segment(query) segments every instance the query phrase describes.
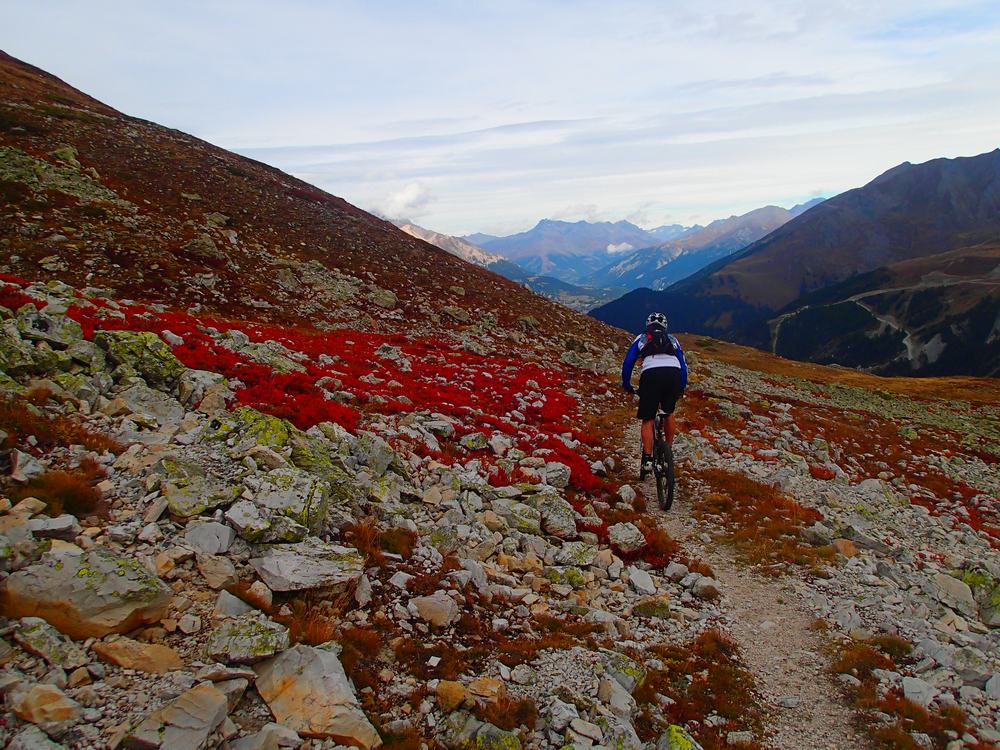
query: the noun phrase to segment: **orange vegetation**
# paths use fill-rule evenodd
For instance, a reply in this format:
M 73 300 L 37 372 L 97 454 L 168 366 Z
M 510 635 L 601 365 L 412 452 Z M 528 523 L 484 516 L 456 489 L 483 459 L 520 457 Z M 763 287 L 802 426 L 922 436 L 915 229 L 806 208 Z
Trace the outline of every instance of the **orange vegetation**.
M 695 727 L 692 733 L 706 750 L 716 750 L 727 747 L 726 736 L 731 729 L 750 729 L 758 739 L 763 733 L 763 716 L 755 690 L 752 674 L 740 664 L 737 645 L 718 630 L 710 630 L 701 634 L 691 643 L 685 645 L 661 644 L 651 648 L 663 664 L 663 669 L 650 671 L 633 693 L 640 705 L 662 705 L 666 722 Z M 655 721 L 651 724 L 640 722 L 637 727 L 643 740 L 653 741 L 665 727 Z M 725 725 L 714 727 L 702 723 L 706 716 L 714 712 L 728 721 Z M 743 748 L 757 748 L 759 744 L 741 745 Z M 671 699 L 668 706 L 659 696 Z
M 813 566 L 834 557 L 833 550 L 828 547 L 812 547 L 802 542 L 799 531 L 822 518 L 817 511 L 802 506 L 784 495 L 774 487 L 757 482 L 741 474 L 720 469 L 708 469 L 688 474 L 688 481 L 694 479 L 708 485 L 709 493 L 690 493 L 695 498 L 694 511 L 696 518 L 716 517 L 728 530 L 723 539 L 730 543 L 751 563 L 763 566 L 770 572 L 780 572 L 790 564 Z

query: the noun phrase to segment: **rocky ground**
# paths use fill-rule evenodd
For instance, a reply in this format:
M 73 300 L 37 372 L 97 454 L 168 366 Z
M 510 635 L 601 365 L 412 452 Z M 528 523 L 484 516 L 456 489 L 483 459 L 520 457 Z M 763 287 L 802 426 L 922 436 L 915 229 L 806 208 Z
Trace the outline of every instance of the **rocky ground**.
M 30 285 L 3 282 L 1 437 L 7 458 L 0 543 L 3 589 L 2 739 L 12 747 L 377 747 L 518 748 L 842 747 L 858 741 L 852 721 L 884 747 L 986 747 L 997 738 L 998 673 L 996 406 L 921 402 L 740 369 L 712 359 L 711 341 L 698 346 L 678 444 L 683 484 L 670 519 L 650 509 L 631 472 L 632 443 L 613 383 L 566 364 L 557 369 L 488 355 L 489 329 L 432 341 L 343 330 L 313 333 L 181 314 L 55 283 Z M 780 673 L 817 680 L 798 695 Z

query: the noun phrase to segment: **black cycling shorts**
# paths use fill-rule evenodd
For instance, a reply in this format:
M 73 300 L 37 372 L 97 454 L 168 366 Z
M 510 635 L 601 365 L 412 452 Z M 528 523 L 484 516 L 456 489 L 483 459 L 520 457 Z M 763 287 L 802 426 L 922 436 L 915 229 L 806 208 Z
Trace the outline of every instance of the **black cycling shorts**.
M 679 368 L 663 366 L 644 370 L 641 375 L 638 389 L 639 401 L 637 412 L 637 418 L 645 421 L 653 419 L 659 409 L 668 414 L 673 414 L 680 391 L 680 380 L 681 372 Z

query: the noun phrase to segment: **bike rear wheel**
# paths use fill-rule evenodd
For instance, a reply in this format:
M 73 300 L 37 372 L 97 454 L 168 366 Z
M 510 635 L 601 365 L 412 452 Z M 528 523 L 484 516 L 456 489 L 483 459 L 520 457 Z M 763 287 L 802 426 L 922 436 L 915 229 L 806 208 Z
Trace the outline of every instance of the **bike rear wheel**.
M 662 510 L 667 511 L 672 507 L 674 496 L 674 472 L 673 457 L 671 447 L 667 444 L 662 427 L 662 420 L 658 419 L 656 425 L 653 466 L 656 483 L 658 504 Z

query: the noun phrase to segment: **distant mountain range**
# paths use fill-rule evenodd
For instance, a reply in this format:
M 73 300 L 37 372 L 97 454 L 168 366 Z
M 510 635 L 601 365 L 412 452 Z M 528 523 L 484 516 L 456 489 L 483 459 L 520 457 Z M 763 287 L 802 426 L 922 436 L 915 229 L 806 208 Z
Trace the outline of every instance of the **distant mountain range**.
M 585 279 L 588 284 L 596 286 L 614 286 L 632 289 L 643 287 L 662 289 L 689 276 L 702 268 L 747 246 L 823 200 L 818 198 L 788 210 L 774 205 L 759 208 L 742 215 L 714 221 L 705 227 L 685 229 L 673 238 L 654 247 L 640 249 L 621 258 Z
M 883 373 L 955 374 L 1000 374 L 1000 276 L 995 252 L 1000 243 L 1000 149 L 977 156 L 898 165 L 865 185 L 822 202 L 742 250 L 661 291 L 639 289 L 591 313 L 600 320 L 631 330 L 654 308 L 669 312 L 674 329 L 708 334 L 820 362 L 838 362 Z
M 661 241 L 657 236 L 626 221 L 613 222 L 569 222 L 544 219 L 530 230 L 509 236 L 488 239 L 478 243 L 486 250 L 499 254 L 516 263 L 531 273 L 555 276 L 564 281 L 578 283 L 607 264 L 610 257 L 639 248 L 655 245 Z
M 584 312 L 614 299 L 628 290 L 619 287 L 595 289 L 572 284 L 555 277 L 535 274 L 498 254 L 489 252 L 466 239 L 433 231 L 404 220 L 397 223 L 400 229 L 412 236 L 421 239 L 469 262 L 522 284 L 538 294 L 561 303 L 573 309 Z

